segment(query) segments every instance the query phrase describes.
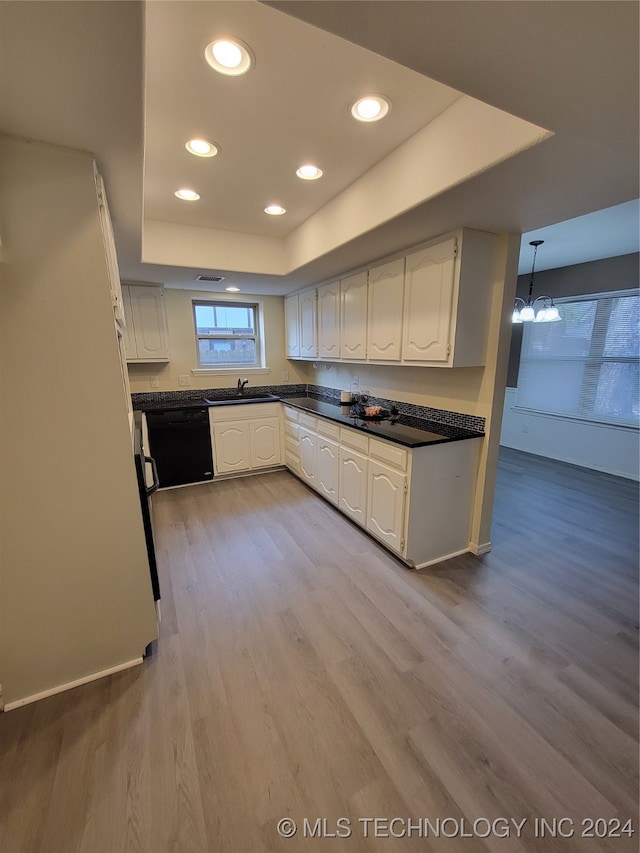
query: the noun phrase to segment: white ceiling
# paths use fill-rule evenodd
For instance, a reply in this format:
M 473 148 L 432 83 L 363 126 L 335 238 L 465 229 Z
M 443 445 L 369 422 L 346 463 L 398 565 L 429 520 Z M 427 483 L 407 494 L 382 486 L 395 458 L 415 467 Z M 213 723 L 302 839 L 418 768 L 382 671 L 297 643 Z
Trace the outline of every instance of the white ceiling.
M 459 92 L 378 55 L 255 2 L 233 2 L 147 2 L 145 29 L 145 219 L 266 236 L 285 236 L 462 96 Z M 227 77 L 212 70 L 205 60 L 204 49 L 213 36 L 235 34 L 252 48 L 256 66 L 243 77 Z M 378 124 L 357 122 L 348 113 L 356 98 L 371 92 L 382 92 L 393 104 L 388 118 Z M 222 150 L 215 158 L 193 157 L 184 148 L 185 141 L 195 135 L 216 141 Z M 326 174 L 318 181 L 301 181 L 294 170 L 307 161 L 320 165 Z M 173 195 L 180 186 L 193 187 L 202 197 L 197 203 L 182 202 Z M 262 211 L 268 203 L 281 203 L 288 213 L 272 218 Z
M 536 270 L 547 270 L 627 254 L 640 252 L 640 201 L 636 199 L 628 202 L 558 223 L 540 228 L 522 235 L 519 274 L 530 273 L 533 251 L 529 241 L 541 239 L 545 241 L 543 246 L 539 247 L 536 258 Z
M 280 293 L 327 278 L 462 225 L 524 234 L 523 240 L 546 239 L 537 259 L 537 269 L 590 259 L 606 228 L 583 215 L 604 209 L 617 216 L 612 231 L 637 228 L 637 206 L 623 204 L 638 197 L 638 5 L 624 2 L 521 3 L 358 0 L 271 3 L 170 1 L 149 3 L 146 26 L 143 3 L 43 2 L 0 2 L 0 74 L 2 78 L 0 125 L 2 132 L 93 151 L 107 183 L 123 277 L 195 289 L 196 273 L 219 272 L 249 293 Z M 487 116 L 501 111 L 554 134 L 469 165 L 490 134 L 484 118 L 453 140 L 442 161 L 423 155 L 425 169 L 444 174 L 446 155 L 468 171 L 430 194 L 398 167 L 403 140 L 412 133 L 414 148 L 432 117 L 441 122 L 454 109 L 481 102 Z M 298 252 L 290 272 L 265 274 L 258 263 L 237 263 L 219 266 L 214 258 L 229 259 L 229 248 L 260 238 L 272 254 L 299 229 L 306 245 L 321 247 L 328 231 L 340 227 L 326 251 Z M 227 28 L 252 46 L 258 61 L 246 78 L 223 80 L 207 67 L 201 54 L 210 37 Z M 357 125 L 344 120 L 351 96 L 365 85 L 392 97 L 393 110 L 380 125 Z M 359 189 L 385 169 L 397 187 L 414 193 L 412 205 L 393 208 L 393 192 L 385 192 L 391 213 L 374 218 Z M 181 235 L 171 263 L 141 263 L 145 217 Z M 209 135 L 222 146 L 220 157 L 198 162 L 181 146 L 195 132 Z M 292 175 L 298 161 L 317 156 L 327 171 L 326 179 L 306 185 Z M 174 184 L 203 180 L 202 202 L 188 206 L 173 199 Z M 274 221 L 260 212 L 277 193 L 291 213 Z M 185 251 L 198 240 L 210 248 L 204 268 L 197 253 Z M 312 94 L 319 97 L 322 119 L 309 115 Z M 598 252 L 638 251 L 634 248 L 600 246 Z M 145 241 L 144 255 L 154 247 L 150 233 Z M 340 204 L 349 214 L 341 221 Z

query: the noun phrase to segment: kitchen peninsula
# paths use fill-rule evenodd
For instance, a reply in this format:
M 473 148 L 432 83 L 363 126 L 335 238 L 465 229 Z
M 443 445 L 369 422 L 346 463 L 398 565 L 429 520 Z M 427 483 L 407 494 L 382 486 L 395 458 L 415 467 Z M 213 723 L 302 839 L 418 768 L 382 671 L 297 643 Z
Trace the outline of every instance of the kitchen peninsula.
M 283 465 L 412 568 L 422 568 L 470 550 L 470 526 L 483 430 L 482 419 L 446 412 L 430 411 L 438 420 L 421 418 L 426 409 L 400 402 L 395 417 L 371 419 L 360 417 L 347 405 L 340 405 L 335 389 L 299 386 L 283 389 L 269 386 L 253 390 L 253 400 L 237 394 L 234 389 L 216 390 L 217 401 L 207 403 L 207 392 L 177 392 L 133 395 L 133 405 L 147 412 L 209 407 L 215 476 L 234 476 L 258 473 Z

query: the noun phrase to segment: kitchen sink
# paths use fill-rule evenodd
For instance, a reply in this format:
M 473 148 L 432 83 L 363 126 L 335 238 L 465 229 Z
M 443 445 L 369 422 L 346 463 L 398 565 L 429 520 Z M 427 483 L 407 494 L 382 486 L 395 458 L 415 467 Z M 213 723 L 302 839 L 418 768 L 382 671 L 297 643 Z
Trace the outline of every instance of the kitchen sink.
M 207 398 L 204 398 L 204 402 L 209 405 L 230 405 L 250 402 L 254 403 L 279 401 L 279 397 L 275 395 L 256 392 L 246 392 L 232 396 L 226 395 L 213 395 Z

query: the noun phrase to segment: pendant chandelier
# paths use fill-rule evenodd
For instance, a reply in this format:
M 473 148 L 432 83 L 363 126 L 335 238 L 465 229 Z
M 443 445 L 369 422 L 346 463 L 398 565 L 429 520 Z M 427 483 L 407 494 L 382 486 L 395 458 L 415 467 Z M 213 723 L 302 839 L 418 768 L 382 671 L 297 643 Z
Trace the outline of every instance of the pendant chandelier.
M 539 296 L 533 299 L 533 292 L 536 256 L 538 247 L 543 244 L 544 240 L 534 240 L 528 244 L 534 247 L 532 267 L 527 300 L 516 297 L 512 318 L 512 323 L 535 322 L 556 322 L 561 320 L 560 314 L 551 297 L 547 296 Z M 540 305 L 536 314 L 536 305 L 539 301 Z

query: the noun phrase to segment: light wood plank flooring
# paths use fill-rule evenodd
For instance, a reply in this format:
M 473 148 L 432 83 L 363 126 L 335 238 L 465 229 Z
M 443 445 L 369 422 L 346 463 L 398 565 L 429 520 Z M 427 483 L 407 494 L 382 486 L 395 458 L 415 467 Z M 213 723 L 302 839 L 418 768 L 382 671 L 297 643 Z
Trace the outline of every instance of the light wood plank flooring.
M 480 560 L 468 555 L 422 572 L 412 573 L 286 471 L 159 493 L 154 506 L 163 596 L 163 621 L 156 651 L 143 666 L 0 716 L 0 849 L 3 853 L 148 852 L 259 853 L 263 851 L 387 851 L 625 853 L 638 850 L 638 488 L 630 482 L 508 450 L 501 453 L 491 553 Z M 349 838 L 304 837 L 304 819 L 327 818 L 326 830 L 335 832 L 337 818 L 347 818 L 353 831 Z M 635 837 L 582 838 L 583 820 L 597 818 L 611 831 L 631 817 Z M 534 819 L 571 818 L 573 837 L 539 837 Z M 526 820 L 519 838 L 512 824 L 509 838 L 487 833 L 481 818 Z M 278 836 L 277 821 L 289 816 L 299 824 L 293 839 Z M 414 827 L 424 817 L 445 831 L 439 838 Z M 401 818 L 390 828 L 364 818 Z

